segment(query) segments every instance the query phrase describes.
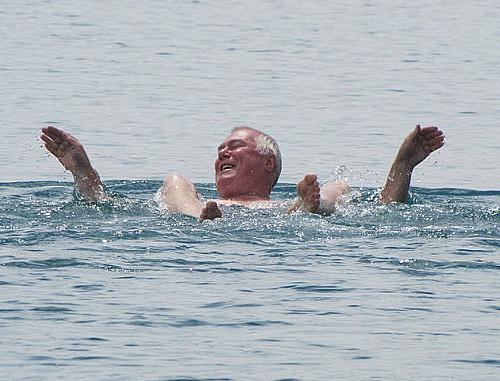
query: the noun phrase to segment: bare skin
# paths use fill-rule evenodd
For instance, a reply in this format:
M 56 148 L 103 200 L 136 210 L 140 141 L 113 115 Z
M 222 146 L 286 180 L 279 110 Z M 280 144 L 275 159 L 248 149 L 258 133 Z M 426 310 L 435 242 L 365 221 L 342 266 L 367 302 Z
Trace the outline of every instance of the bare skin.
M 251 128 L 243 127 L 232 131 L 217 150 L 217 157 L 214 164 L 216 185 L 222 199 L 208 201 L 204 204 L 200 199 L 194 185 L 190 180 L 179 174 L 172 174 L 165 177 L 161 195 L 161 201 L 170 211 L 182 213 L 196 217 L 201 220 L 219 218 L 223 214 L 217 204 L 232 205 L 236 204 L 248 206 L 263 202 L 269 202 L 269 197 L 275 177 L 276 158 L 272 155 L 259 152 L 255 139 L 261 133 Z
M 162 195 L 162 199 L 168 210 L 192 216 L 199 219 L 200 221 L 209 220 L 222 217 L 222 213 L 215 201 L 208 201 L 204 203 L 200 199 L 193 183 L 182 175 L 176 174 L 172 174 L 165 177 L 164 183 L 161 191 Z
M 299 210 L 306 211 L 312 213 L 316 213 L 320 205 L 320 188 L 319 183 L 315 174 L 307 174 L 297 185 L 297 189 L 298 197 L 292 206 L 289 210 L 289 212 L 293 212 Z
M 61 130 L 51 126 L 42 129 L 41 139 L 43 140 L 48 151 L 50 152 L 58 159 L 65 169 L 71 172 L 74 178 L 75 187 L 80 196 L 89 200 L 94 201 L 106 198 L 106 194 L 102 183 L 97 172 L 92 166 L 82 144 L 73 136 Z
M 236 204 L 249 206 L 259 203 L 270 203 L 270 191 L 277 180 L 276 170 L 278 160 L 275 155 L 261 152 L 257 149 L 256 140 L 262 134 L 260 131 L 245 127 L 233 130 L 219 147 L 215 166 L 216 184 L 222 199 L 202 202 L 193 183 L 181 175 L 175 174 L 166 177 L 161 192 L 161 199 L 168 210 L 194 216 L 201 221 L 219 218 L 223 215 L 217 203 L 229 205 Z M 433 152 L 444 145 L 444 134 L 436 127 L 422 127 L 418 125 L 404 140 L 391 167 L 387 180 L 380 196 L 380 203 L 398 202 L 406 202 L 412 173 L 415 167 Z M 104 188 L 97 172 L 92 166 L 82 144 L 73 136 L 57 128 L 50 126 L 42 129 L 41 137 L 46 147 L 74 177 L 76 189 L 81 196 L 89 200 L 98 200 L 106 198 Z M 342 196 L 351 191 L 345 181 L 330 182 L 320 187 L 315 174 L 307 174 L 297 185 L 298 196 L 289 211 L 303 210 L 310 213 L 327 214 L 333 213 L 342 201 Z
M 220 195 L 222 200 L 234 201 L 243 203 L 267 201 L 270 199 L 270 195 L 275 177 L 274 171 L 277 164 L 276 157 L 272 154 L 259 152 L 256 140 L 262 132 L 246 127 L 242 127 L 232 131 L 220 145 L 217 150 L 217 157 L 214 164 L 216 186 Z
M 203 207 L 199 218 L 201 220 L 199 221 L 208 220 L 212 220 L 216 218 L 221 218 L 222 216 L 222 212 L 215 201 L 207 201 Z
M 308 174 L 298 183 L 297 188 L 298 197 L 294 202 L 288 212 L 293 212 L 299 210 L 305 211 L 310 213 L 323 214 L 330 214 L 334 212 L 339 204 L 342 202 L 342 196 L 350 192 L 351 189 L 344 180 L 329 182 L 320 187 L 315 174 Z
M 418 124 L 413 131 L 406 137 L 401 145 L 391 168 L 384 187 L 380 195 L 380 202 L 385 204 L 393 202 L 407 202 L 408 194 L 412 174 L 415 167 L 428 157 L 432 152 L 441 148 L 444 144 L 444 133 L 436 126 L 422 127 Z M 297 185 L 298 197 L 288 212 L 303 210 L 311 213 L 326 214 L 333 213 L 338 205 L 342 202 L 342 196 L 350 191 L 349 186 L 343 181 L 327 183 L 320 188 L 315 174 L 308 174 Z
M 436 126 L 422 127 L 418 124 L 413 131 L 406 137 L 400 147 L 391 167 L 384 187 L 380 195 L 380 202 L 385 204 L 393 202 L 406 202 L 412 174 L 415 167 L 429 156 L 432 152 L 441 148 L 444 144 L 444 133 Z
M 65 169 L 71 172 L 74 178 L 75 188 L 80 196 L 90 201 L 95 201 L 104 199 L 107 197 L 102 183 L 97 172 L 92 166 L 83 146 L 78 139 L 70 134 L 52 126 L 49 126 L 42 129 L 41 139 L 43 140 L 48 151 L 58 159 Z M 184 183 L 177 178 L 177 182 L 171 182 L 174 189 L 172 199 L 181 192 L 183 199 L 178 204 L 180 205 L 179 210 L 173 210 L 199 218 L 200 221 L 222 217 L 222 212 L 218 207 L 216 202 L 208 202 L 204 204 L 199 199 L 193 184 L 188 181 Z M 180 192 L 175 193 L 175 189 L 180 189 Z

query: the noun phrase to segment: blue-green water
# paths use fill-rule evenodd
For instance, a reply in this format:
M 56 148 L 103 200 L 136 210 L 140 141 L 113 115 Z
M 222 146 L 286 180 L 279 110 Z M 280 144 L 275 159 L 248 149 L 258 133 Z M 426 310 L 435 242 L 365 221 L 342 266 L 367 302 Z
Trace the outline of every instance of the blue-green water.
M 89 203 L 74 199 L 70 182 L 17 182 L 0 184 L 0 262 L 2 298 L 0 316 L 2 351 L 0 355 L 1 372 L 6 379 L 50 379 L 151 380 L 192 379 L 203 380 L 276 379 L 398 379 L 403 368 L 410 379 L 422 375 L 429 379 L 463 379 L 494 380 L 500 366 L 498 314 L 500 310 L 500 191 L 413 188 L 410 205 L 380 205 L 373 202 L 377 189 L 356 189 L 353 201 L 328 218 L 300 213 L 288 215 L 281 209 L 224 208 L 224 218 L 200 223 L 193 218 L 165 212 L 152 200 L 160 181 L 126 180 L 107 182 L 108 190 L 116 196 L 109 202 Z M 280 184 L 273 198 L 286 200 L 294 195 L 294 185 Z M 214 184 L 198 184 L 204 197 L 215 196 Z

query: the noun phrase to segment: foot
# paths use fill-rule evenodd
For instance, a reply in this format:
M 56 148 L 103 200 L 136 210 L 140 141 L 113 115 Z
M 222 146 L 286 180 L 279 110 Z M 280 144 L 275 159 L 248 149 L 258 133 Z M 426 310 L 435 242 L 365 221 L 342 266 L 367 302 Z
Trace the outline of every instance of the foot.
M 313 174 L 308 174 L 298 183 L 297 188 L 298 193 L 301 204 L 301 209 L 315 214 L 318 210 L 320 203 L 320 188 L 319 184 L 317 180 L 317 176 Z
M 47 127 L 42 129 L 41 139 L 43 140 L 48 151 L 54 155 L 58 159 L 65 169 L 70 171 L 75 176 L 83 177 L 89 174 L 93 171 L 91 164 L 82 144 L 73 136 L 63 131 L 52 126 Z
M 207 201 L 203 207 L 199 218 L 200 221 L 208 220 L 212 220 L 216 218 L 221 218 L 222 216 L 222 212 L 219 208 L 216 202 L 212 201 Z

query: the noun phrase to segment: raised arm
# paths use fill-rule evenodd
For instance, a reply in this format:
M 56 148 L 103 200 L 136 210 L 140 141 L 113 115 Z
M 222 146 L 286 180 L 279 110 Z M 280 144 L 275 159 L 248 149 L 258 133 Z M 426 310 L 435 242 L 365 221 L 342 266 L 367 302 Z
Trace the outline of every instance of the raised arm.
M 444 145 L 444 133 L 437 127 L 431 126 L 422 128 L 418 124 L 413 131 L 406 137 L 401 145 L 397 154 L 391 167 L 384 187 L 380 195 L 380 200 L 382 203 L 399 202 L 406 202 L 412 174 L 415 167 L 430 155 L 430 153 L 440 148 Z
M 102 183 L 97 172 L 92 166 L 82 144 L 73 136 L 53 126 L 49 126 L 42 129 L 41 139 L 43 140 L 48 151 L 54 155 L 66 169 L 72 173 L 76 190 L 80 196 L 88 200 L 93 201 L 106 198 L 106 194 Z

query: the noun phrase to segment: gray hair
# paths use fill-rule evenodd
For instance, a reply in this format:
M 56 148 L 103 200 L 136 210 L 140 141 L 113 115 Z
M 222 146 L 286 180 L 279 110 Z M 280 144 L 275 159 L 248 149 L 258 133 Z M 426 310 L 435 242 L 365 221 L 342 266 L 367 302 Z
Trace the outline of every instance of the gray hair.
M 256 150 L 261 154 L 265 155 L 270 154 L 274 155 L 276 162 L 274 173 L 274 180 L 271 189 L 275 186 L 278 181 L 282 168 L 282 160 L 280 150 L 276 140 L 269 135 L 259 130 L 250 127 L 244 126 L 232 128 L 232 132 L 243 129 L 251 130 L 257 132 L 258 134 L 254 139 L 256 146 Z

